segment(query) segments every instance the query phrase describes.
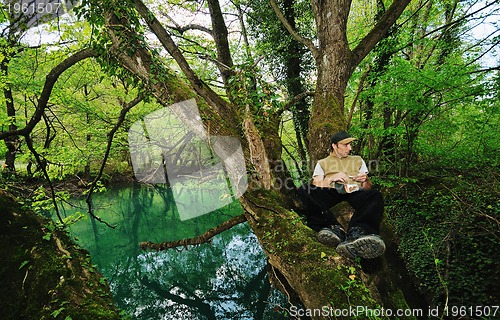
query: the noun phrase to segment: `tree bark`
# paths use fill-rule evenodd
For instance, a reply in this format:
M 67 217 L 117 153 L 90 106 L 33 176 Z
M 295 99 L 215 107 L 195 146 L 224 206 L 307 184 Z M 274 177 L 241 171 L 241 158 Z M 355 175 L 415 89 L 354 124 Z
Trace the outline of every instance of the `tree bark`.
M 332 134 L 340 130 L 345 130 L 347 125 L 346 117 L 344 111 L 344 96 L 348 81 L 355 68 L 383 37 L 411 0 L 395 0 L 373 29 L 366 35 L 354 49 L 350 50 L 347 35 L 347 22 L 351 0 L 333 0 L 331 1 L 311 1 L 317 27 L 319 44 L 318 53 L 315 57 L 318 71 L 317 85 L 309 125 L 309 141 L 316 141 L 309 148 L 310 159 L 314 162 L 327 155 L 330 148 L 330 138 Z
M 286 49 L 287 53 L 284 56 L 286 72 L 287 86 L 287 90 L 291 97 L 295 97 L 301 95 L 305 90 L 301 76 L 302 68 L 302 64 L 304 53 L 304 48 L 296 39 L 292 39 L 289 45 Z M 300 158 L 300 164 L 299 171 L 308 173 L 308 169 L 306 147 L 309 143 L 307 138 L 308 128 L 308 124 L 310 116 L 309 107 L 305 98 L 300 99 L 294 104 L 292 109 L 293 121 L 296 134 L 297 148 Z M 284 6 L 284 17 L 293 29 L 295 29 L 295 13 L 293 0 L 285 0 L 283 4 Z
M 255 169 L 256 175 L 250 178 L 249 182 L 266 188 L 270 188 L 272 181 L 270 174 L 270 168 L 264 144 L 249 111 L 249 105 L 231 105 L 220 97 L 209 87 L 199 79 L 180 52 L 176 45 L 161 24 L 140 0 L 133 0 L 139 13 L 147 21 L 148 25 L 158 38 L 164 47 L 174 58 L 186 76 L 191 86 L 183 85 L 181 89 L 177 87 L 181 83 L 174 73 L 160 65 L 154 63 L 153 58 L 145 49 L 132 50 L 132 57 L 127 55 L 121 46 L 129 47 L 137 36 L 128 31 L 126 27 L 128 23 L 125 13 L 120 20 L 113 12 L 107 13 L 106 17 L 109 34 L 113 42 L 113 52 L 122 65 L 144 81 L 149 84 L 153 95 L 166 107 L 171 104 L 171 97 L 175 101 L 187 100 L 194 97 L 194 92 L 198 95 L 197 101 L 200 106 L 200 112 L 205 115 L 204 119 L 211 119 L 205 122 L 207 132 L 212 135 L 230 136 L 237 137 L 242 130 L 245 137 L 243 150 L 246 151 L 247 168 Z M 133 48 L 143 48 L 142 43 L 135 42 Z M 162 74 L 161 79 L 157 79 L 160 71 Z M 155 69 L 155 73 L 150 71 Z
M 233 74 L 233 69 L 232 71 L 233 63 L 231 53 L 229 47 L 228 36 L 228 32 L 222 13 L 219 2 L 218 0 L 208 0 L 208 5 L 211 17 L 212 25 L 212 32 L 216 46 L 217 50 L 217 55 L 218 67 L 224 83 L 226 89 L 232 87 L 228 84 L 228 80 Z M 228 96 L 232 96 L 230 92 L 227 92 Z
M 18 151 L 21 141 L 18 135 L 13 135 L 4 139 L 5 144 L 7 148 L 5 159 L 4 169 L 11 172 L 15 172 L 15 163 L 16 155 Z M 16 113 L 14 99 L 9 83 L 6 84 L 3 90 L 6 106 L 6 111 L 9 118 L 9 122 L 8 131 L 13 132 L 17 130 L 16 119 Z M 6 56 L 2 60 L 0 65 L 0 69 L 2 72 L 2 76 L 8 79 L 9 75 L 9 68 L 10 58 L 6 52 Z M 8 47 L 12 46 L 12 42 L 10 46 Z
M 157 37 L 163 46 L 175 60 L 191 85 L 197 94 L 204 99 L 205 103 L 224 119 L 225 127 L 229 128 L 233 131 L 237 130 L 235 125 L 242 119 L 238 119 L 228 103 L 207 86 L 194 72 L 168 33 L 150 10 L 139 0 L 133 0 L 137 10 Z M 150 77 L 149 70 L 135 69 L 137 67 L 135 61 L 128 61 L 128 56 L 119 53 L 119 48 L 115 48 L 118 55 L 122 55 L 122 61 L 127 61 L 124 67 L 128 69 L 134 74 L 142 74 L 141 79 L 150 81 L 143 76 Z M 128 22 L 124 16 L 121 20 L 114 16 L 108 16 L 108 25 L 112 28 L 116 22 L 117 32 L 121 32 L 120 29 L 124 29 Z M 120 45 L 122 40 L 125 44 L 128 39 L 122 39 L 116 35 L 110 34 L 115 45 Z M 137 59 L 144 59 L 139 56 L 140 52 L 136 52 L 135 55 Z M 186 100 L 193 97 L 190 95 L 184 94 Z M 175 78 L 172 72 L 167 73 Z M 145 60 L 138 60 L 151 63 Z
M 16 155 L 20 146 L 21 141 L 18 135 L 13 135 L 4 139 L 7 149 L 5 157 L 5 161 L 4 168 L 11 172 L 15 172 L 15 163 Z M 16 113 L 14 101 L 12 92 L 11 88 L 8 87 L 4 89 L 4 95 L 6 103 L 6 107 L 7 115 L 9 118 L 9 122 L 8 131 L 13 132 L 17 130 L 16 119 Z M 3 73 L 7 78 L 8 74 L 7 58 L 2 63 L 2 69 Z
M 208 242 L 216 235 L 224 231 L 228 230 L 234 226 L 247 221 L 245 215 L 239 215 L 228 220 L 223 223 L 217 227 L 213 228 L 199 236 L 193 237 L 195 238 L 176 240 L 178 241 L 171 241 L 160 243 L 154 243 L 146 241 L 139 244 L 142 249 L 151 249 L 159 251 L 182 246 L 182 247 L 186 247 L 189 245 L 196 245 Z
M 382 304 L 381 297 L 376 287 L 370 283 L 370 277 L 355 267 L 354 263 L 338 256 L 333 248 L 325 246 L 316 241 L 314 233 L 311 229 L 304 225 L 297 214 L 286 209 L 288 199 L 270 188 L 266 181 L 273 175 L 268 175 L 265 168 L 259 168 L 260 162 L 265 161 L 266 150 L 262 137 L 263 132 L 257 131 L 247 105 L 234 106 L 214 97 L 214 93 L 198 79 L 160 24 L 139 0 L 134 0 L 141 14 L 181 66 L 192 87 L 187 85 L 165 66 L 157 63 L 161 60 L 152 56 L 144 44 L 136 42 L 140 37 L 129 28 L 125 13 L 121 12 L 120 19 L 116 15 L 116 10 L 107 10 L 104 15 L 108 34 L 112 42 L 109 53 L 122 65 L 143 81 L 154 97 L 164 106 L 168 106 L 174 101 L 186 100 L 194 97 L 200 107 L 205 128 L 209 134 L 238 136 L 238 132 L 243 132 L 246 140 L 242 141 L 248 167 L 254 166 L 257 171 L 257 178 L 250 175 L 248 180 L 263 179 L 255 187 L 261 187 L 247 191 L 240 199 L 246 218 L 260 242 L 271 264 L 283 277 L 291 288 L 295 291 L 306 308 L 319 309 L 326 307 L 341 308 L 358 305 L 375 308 L 377 304 Z M 355 284 L 351 291 L 345 288 L 349 283 Z M 235 123 L 227 123 L 227 118 L 239 120 Z M 246 110 L 243 116 L 237 114 L 239 110 Z M 258 162 L 252 157 L 259 153 Z M 189 119 L 180 118 L 189 125 Z M 327 96 L 323 88 L 320 93 Z M 333 82 L 328 85 L 333 89 Z

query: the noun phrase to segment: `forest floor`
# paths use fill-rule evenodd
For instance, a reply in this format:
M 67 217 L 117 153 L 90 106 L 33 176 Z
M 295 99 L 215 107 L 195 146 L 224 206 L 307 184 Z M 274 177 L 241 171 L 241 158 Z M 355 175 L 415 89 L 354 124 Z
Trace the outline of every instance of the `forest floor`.
M 475 306 L 495 306 L 500 300 L 500 268 L 498 262 L 498 251 L 500 247 L 500 173 L 494 168 L 481 167 L 462 171 L 454 169 L 438 168 L 424 168 L 411 179 L 400 179 L 386 185 L 383 189 L 386 202 L 386 221 L 394 230 L 399 253 L 402 257 L 414 280 L 431 307 L 440 306 L 442 311 L 445 306 L 472 310 Z

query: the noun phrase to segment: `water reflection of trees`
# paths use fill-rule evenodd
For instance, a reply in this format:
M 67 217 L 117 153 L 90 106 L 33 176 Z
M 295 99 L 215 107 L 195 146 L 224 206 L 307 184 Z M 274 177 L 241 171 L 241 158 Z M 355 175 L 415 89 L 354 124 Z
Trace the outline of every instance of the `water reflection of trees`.
M 216 217 L 200 217 L 196 219 L 180 222 L 173 207 L 170 194 L 161 186 L 124 189 L 112 194 L 114 205 L 102 213 L 103 219 L 107 213 L 119 218 L 117 229 L 112 229 L 101 227 L 88 229 L 85 241 L 97 242 L 90 245 L 92 257 L 108 280 L 112 289 L 118 307 L 131 314 L 134 319 L 279 319 L 281 315 L 274 311 L 274 304 L 283 304 L 284 298 L 271 288 L 267 279 L 267 263 L 256 238 L 246 224 L 238 226 L 213 238 L 211 243 L 180 250 L 171 250 L 159 252 L 145 252 L 139 249 L 138 243 L 146 237 L 153 240 L 189 237 L 196 233 L 201 233 L 211 228 L 218 223 Z
M 171 250 L 169 251 L 144 253 L 118 262 L 114 269 L 105 271 L 112 285 L 112 289 L 119 307 L 134 314 L 134 317 L 141 319 L 157 319 L 158 315 L 165 315 L 164 319 L 267 319 L 277 319 L 279 315 L 274 313 L 272 303 L 282 303 L 280 296 L 272 290 L 267 279 L 267 266 L 260 251 L 255 249 L 256 239 L 244 227 L 232 234 L 219 236 L 211 245 L 203 245 L 180 251 Z

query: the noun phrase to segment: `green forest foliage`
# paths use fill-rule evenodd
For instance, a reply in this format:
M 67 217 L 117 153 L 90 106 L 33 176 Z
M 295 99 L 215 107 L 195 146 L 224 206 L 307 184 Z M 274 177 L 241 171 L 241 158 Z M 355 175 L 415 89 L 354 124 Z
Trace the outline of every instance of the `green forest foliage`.
M 401 184 L 387 192 L 387 221 L 395 230 L 399 238 L 399 249 L 408 266 L 428 299 L 434 305 L 443 305 L 447 302 L 451 306 L 480 305 L 494 305 L 498 299 L 500 276 L 497 266 L 498 249 L 500 244 L 498 233 L 498 219 L 500 211 L 498 179 L 498 173 L 483 171 L 471 171 L 465 176 L 456 171 L 430 169 L 416 182 Z

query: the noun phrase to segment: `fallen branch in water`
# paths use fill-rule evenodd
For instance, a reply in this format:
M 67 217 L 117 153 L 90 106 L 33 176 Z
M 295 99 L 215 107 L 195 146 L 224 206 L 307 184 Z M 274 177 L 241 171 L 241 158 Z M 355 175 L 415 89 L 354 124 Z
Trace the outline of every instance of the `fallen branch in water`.
M 201 235 L 191 238 L 174 241 L 169 241 L 160 243 L 146 242 L 141 242 L 140 245 L 141 249 L 151 249 L 159 251 L 165 250 L 182 246 L 186 248 L 189 245 L 197 245 L 205 243 L 209 241 L 212 237 L 237 225 L 246 221 L 245 215 L 243 213 L 242 215 L 236 216 L 228 220 L 216 227 L 209 230 Z

